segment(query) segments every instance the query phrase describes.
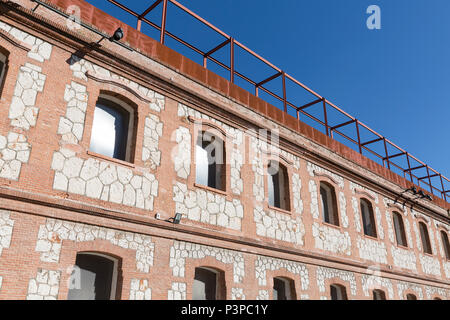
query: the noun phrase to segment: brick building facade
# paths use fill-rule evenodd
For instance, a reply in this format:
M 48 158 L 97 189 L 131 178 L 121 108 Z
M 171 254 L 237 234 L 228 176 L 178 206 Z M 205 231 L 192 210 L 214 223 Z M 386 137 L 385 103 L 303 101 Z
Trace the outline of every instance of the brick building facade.
M 38 7 L 34 1 L 20 0 L 9 2 L 1 0 L 0 5 L 0 59 L 3 63 L 1 73 L 0 147 L 0 299 L 66 299 L 71 297 L 75 263 L 95 257 L 110 261 L 107 299 L 188 299 L 211 294 L 205 287 L 212 287 L 214 299 L 327 299 L 345 296 L 349 299 L 371 299 L 380 294 L 387 299 L 450 299 L 449 203 L 439 199 L 417 199 L 404 191 L 412 185 L 408 181 L 256 97 L 81 0 L 48 0 Z M 123 157 L 109 156 L 92 150 L 99 100 L 126 109 L 126 139 Z M 224 165 L 213 167 L 221 173 L 199 184 L 201 144 L 205 131 L 222 143 Z M 79 7 L 83 23 L 111 34 L 121 25 L 131 50 L 105 39 L 93 46 L 101 37 L 90 28 L 70 28 L 64 13 L 71 6 Z M 268 174 L 270 163 L 277 163 L 282 174 Z M 170 220 L 178 213 L 182 215 L 179 225 Z M 273 197 L 281 190 L 282 198 Z

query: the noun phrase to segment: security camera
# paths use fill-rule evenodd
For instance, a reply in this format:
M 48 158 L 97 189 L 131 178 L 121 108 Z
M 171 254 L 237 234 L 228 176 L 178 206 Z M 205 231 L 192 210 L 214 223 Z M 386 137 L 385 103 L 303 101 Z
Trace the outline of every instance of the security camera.
M 122 39 L 124 35 L 123 30 L 120 28 L 118 28 L 114 33 L 112 37 L 111 36 L 110 41 L 118 41 Z

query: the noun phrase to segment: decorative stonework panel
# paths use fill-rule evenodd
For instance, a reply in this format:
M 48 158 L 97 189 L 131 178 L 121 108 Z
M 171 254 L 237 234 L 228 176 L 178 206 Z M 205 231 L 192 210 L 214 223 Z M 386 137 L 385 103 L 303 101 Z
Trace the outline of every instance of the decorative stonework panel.
M 193 221 L 197 221 L 228 228 L 235 230 L 241 230 L 242 221 L 244 212 L 243 207 L 239 200 L 235 199 L 231 201 L 226 200 L 226 197 L 221 195 L 198 188 L 195 190 L 189 190 L 185 184 L 177 182 L 173 189 L 174 196 L 173 199 L 176 204 L 176 209 L 177 213 L 181 213 L 186 218 Z
M 307 162 L 307 170 L 309 174 L 311 177 L 315 177 L 318 173 L 319 175 L 323 174 L 326 175 L 332 178 L 338 185 L 340 189 L 344 189 L 344 178 L 328 170 L 309 162 Z
M 386 210 L 385 212 L 387 224 L 388 226 L 388 235 L 389 239 L 392 244 L 395 244 L 395 236 L 393 228 L 393 224 L 392 219 L 393 219 L 392 215 L 390 211 Z
M 340 217 L 342 224 L 342 225 L 344 228 L 348 228 L 349 226 L 349 222 L 346 209 L 347 207 L 346 198 L 344 192 L 340 191 L 339 194 L 339 199 L 340 213 Z
M 27 63 L 20 69 L 9 111 L 9 116 L 12 126 L 26 131 L 35 126 L 38 116 L 39 108 L 35 106 L 37 94 L 43 91 L 46 76 L 41 73 L 42 69 L 40 67 Z M 28 163 L 31 150 L 31 146 L 27 139 L 26 135 L 13 132 L 9 132 L 7 136 L 0 136 L 0 178 L 5 178 L 11 180 L 18 180 L 20 175 L 22 164 Z
M 18 40 L 25 43 L 31 47 L 31 49 L 28 53 L 28 57 L 32 59 L 36 60 L 40 62 L 43 62 L 50 59 L 52 51 L 52 45 L 44 41 L 29 34 L 9 25 L 5 23 L 0 21 L 0 28 Z
M 438 277 L 442 277 L 440 263 L 438 259 L 432 256 L 428 256 L 424 254 L 419 254 L 419 258 L 423 272 L 427 274 L 434 275 Z
M 355 274 L 351 272 L 340 270 L 324 267 L 318 267 L 316 275 L 317 283 L 318 289 L 319 287 L 319 292 L 326 292 L 325 284 L 325 280 L 330 279 L 337 278 L 341 280 L 350 284 L 350 290 L 352 295 L 356 295 L 357 288 Z
M 441 297 L 439 298 L 444 298 L 444 299 L 448 297 L 447 291 L 444 289 L 436 287 L 426 286 L 425 285 L 425 290 L 427 299 L 430 300 L 434 299 L 437 296 Z
M 57 300 L 58 296 L 61 273 L 60 271 L 51 271 L 43 269 L 38 269 L 38 272 L 36 278 L 29 281 L 28 289 L 27 300 Z
M 397 267 L 412 270 L 416 272 L 417 272 L 417 261 L 415 253 L 410 251 L 406 249 L 395 247 L 397 246 L 392 246 L 391 249 L 391 253 L 394 261 L 394 265 Z
M 272 210 L 265 211 L 262 207 L 258 206 L 254 209 L 254 221 L 256 224 L 256 231 L 257 235 L 269 238 L 275 239 L 300 245 L 304 245 L 305 228 L 300 217 L 295 218 L 289 215 Z
M 387 250 L 386 245 L 382 242 L 366 238 L 359 237 L 358 236 L 357 246 L 359 253 L 360 258 L 374 262 L 378 263 L 387 264 Z
M 13 230 L 14 225 L 14 221 L 10 219 L 10 213 L 6 211 L 2 210 L 0 210 L 0 257 L 1 257 L 3 249 L 6 249 L 10 247 Z
M 445 274 L 448 279 L 450 279 L 450 262 L 444 262 L 444 268 Z
M 163 134 L 163 124 L 158 116 L 154 115 L 148 115 L 145 120 L 144 137 L 143 145 L 142 160 L 145 162 L 149 162 L 149 168 L 156 169 L 161 163 L 161 152 L 159 149 L 159 140 Z
M 306 265 L 297 262 L 279 259 L 268 257 L 258 256 L 258 257 L 255 263 L 255 276 L 258 281 L 259 286 L 267 286 L 267 276 L 266 271 L 268 270 L 273 271 L 283 269 L 285 269 L 289 272 L 295 275 L 299 275 L 301 283 L 301 289 L 305 291 L 309 289 L 309 273 Z
M 186 300 L 186 295 L 187 287 L 186 283 L 174 282 L 173 281 L 171 290 L 168 291 L 168 299 L 169 301 L 178 300 L 176 301 L 182 300 Z
M 310 210 L 311 214 L 314 219 L 319 219 L 320 214 L 319 213 L 319 206 L 318 191 L 316 183 L 314 180 L 310 180 L 309 183 L 309 190 L 311 197 Z
M 406 300 L 406 297 L 404 296 L 404 292 L 408 290 L 411 290 L 417 294 L 418 300 L 423 300 L 424 296 L 423 297 L 423 292 L 422 288 L 418 285 L 412 283 L 406 282 L 398 282 L 397 284 L 397 288 L 398 294 L 401 300 Z
M 16 133 L 11 131 L 6 137 L 0 135 L 0 178 L 5 178 L 11 180 L 18 180 L 20 175 L 22 164 L 27 163 L 29 159 L 31 150 L 31 145 L 29 144 L 25 135 Z
M 362 275 L 362 279 L 361 277 L 363 291 L 366 297 L 371 297 L 372 295 L 372 291 L 376 289 L 383 288 L 387 288 L 388 297 L 390 300 L 394 299 L 394 292 L 393 285 L 391 281 L 391 280 L 374 275 Z
M 133 81 L 129 80 L 110 71 L 104 68 L 94 64 L 86 60 L 73 55 L 69 63 L 74 76 L 78 78 L 83 80 L 88 81 L 87 73 L 94 74 L 98 74 L 108 79 L 115 81 L 119 84 L 124 86 L 136 92 L 147 100 L 149 101 L 149 106 L 150 110 L 157 112 L 161 112 L 165 107 L 165 97 Z
M 151 300 L 152 296 L 152 291 L 150 287 L 149 286 L 149 281 L 146 279 L 132 279 L 131 282 L 130 289 L 130 293 L 129 300 Z
M 301 215 L 303 212 L 303 202 L 301 196 L 301 191 L 302 187 L 301 180 L 299 174 L 295 173 L 292 176 L 292 188 L 293 208 L 295 213 Z
M 58 130 L 58 134 L 62 135 L 62 141 L 74 144 L 78 144 L 82 140 L 85 122 L 85 115 L 87 110 L 88 100 L 88 95 L 86 86 L 84 86 L 72 81 L 70 85 L 66 85 L 64 97 L 65 102 L 67 102 L 67 109 L 65 117 L 61 117 L 60 120 Z
M 241 288 L 232 288 L 231 290 L 232 300 L 246 300 L 246 295 L 245 297 L 244 290 Z
M 133 170 L 102 161 L 92 158 L 87 160 L 77 157 L 73 151 L 66 149 L 62 149 L 54 154 L 52 164 L 52 169 L 56 171 L 54 179 L 53 189 L 85 196 L 92 198 L 147 210 L 153 210 L 154 199 L 158 194 L 158 182 L 153 174 L 144 172 L 143 175 L 137 174 Z
M 269 300 L 269 292 L 266 290 L 259 290 L 258 295 L 256 298 L 256 300 L 261 300 L 265 301 Z
M 234 283 L 242 283 L 245 273 L 244 258 L 241 253 L 225 249 L 190 243 L 178 241 L 174 241 L 174 243 L 170 250 L 170 263 L 169 265 L 172 270 L 173 276 L 178 277 L 185 277 L 185 269 L 186 259 L 202 259 L 208 256 L 215 258 L 216 260 L 225 264 L 233 264 L 233 272 Z
M 136 251 L 136 267 L 138 271 L 148 273 L 153 265 L 154 249 L 154 243 L 151 242 L 151 237 L 143 235 L 95 226 L 52 219 L 47 219 L 46 224 L 40 226 L 35 251 L 41 253 L 40 261 L 55 263 L 59 262 L 63 241 L 68 240 L 78 242 L 85 242 L 99 240 L 105 240 L 116 246 L 127 249 Z
M 348 232 L 342 232 L 338 229 L 326 226 L 327 225 L 319 225 L 319 223 L 315 222 L 312 227 L 312 233 L 315 240 L 315 248 L 336 253 L 344 254 L 350 256 L 351 254 L 351 240 L 350 236 Z
M 191 172 L 191 143 L 192 145 L 190 130 L 184 127 L 179 127 L 175 133 L 175 137 L 177 145 L 177 153 L 173 156 L 174 166 L 175 171 L 178 177 L 183 179 L 187 179 Z
M 36 125 L 39 109 L 36 105 L 37 94 L 43 91 L 46 79 L 46 76 L 42 72 L 42 68 L 26 62 L 26 64 L 20 68 L 16 85 L 9 110 L 9 118 L 12 126 L 28 130 Z
M 377 233 L 378 237 L 382 240 L 384 240 L 385 236 L 382 220 L 382 215 L 380 210 L 378 206 L 376 207 L 375 208 L 375 216 L 377 227 Z

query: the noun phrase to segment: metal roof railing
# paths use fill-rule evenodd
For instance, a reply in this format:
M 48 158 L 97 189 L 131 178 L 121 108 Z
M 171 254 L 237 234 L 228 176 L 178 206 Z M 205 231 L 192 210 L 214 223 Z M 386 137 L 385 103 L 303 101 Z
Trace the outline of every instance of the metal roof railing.
M 165 44 L 167 36 L 203 57 L 203 67 L 208 68 L 208 61 L 211 61 L 225 70 L 229 75 L 230 82 L 234 83 L 237 76 L 254 87 L 254 94 L 259 97 L 261 91 L 283 104 L 283 111 L 288 113 L 288 108 L 294 111 L 298 120 L 306 117 L 321 125 L 326 135 L 333 138 L 335 134 L 349 142 L 360 153 L 367 152 L 378 159 L 387 168 L 392 171 L 396 170 L 403 174 L 404 178 L 419 186 L 423 185 L 427 187 L 433 195 L 437 195 L 445 201 L 450 197 L 450 187 L 446 191 L 446 187 L 450 186 L 450 180 L 443 175 L 378 133 L 362 122 L 352 116 L 287 73 L 259 55 L 229 35 L 207 21 L 175 0 L 155 0 L 145 11 L 138 13 L 116 0 L 106 0 L 136 18 L 136 29 L 142 32 L 142 23 L 145 23 L 159 31 L 161 44 Z M 224 41 L 208 51 L 204 51 L 191 44 L 166 29 L 169 3 L 180 9 L 219 35 L 223 37 Z M 245 75 L 236 70 L 236 48 L 240 48 L 273 70 L 275 74 L 263 80 L 252 80 L 251 76 Z M 303 105 L 295 105 L 287 94 L 287 80 L 314 96 L 315 100 Z M 161 25 L 151 22 L 147 17 L 158 5 L 162 5 Z M 348 120 L 336 125 L 331 125 L 327 115 L 331 109 L 343 116 Z M 225 47 L 229 48 L 230 63 L 225 63 L 220 61 L 212 56 L 216 52 Z M 280 77 L 282 81 L 282 93 L 278 94 L 268 89 L 267 84 Z M 313 107 L 322 108 L 323 117 L 318 118 L 305 110 Z M 363 128 L 375 136 L 375 140 L 363 141 L 360 135 Z M 345 127 L 349 129 L 351 125 L 357 139 L 352 138 L 341 130 Z M 373 146 L 379 142 L 383 144 L 383 149 L 382 155 L 375 151 Z M 401 166 L 391 160 L 402 158 L 408 166 Z M 427 172 L 422 176 L 414 175 L 421 169 Z M 431 180 L 438 177 L 438 186 Z M 395 149 L 395 153 L 389 153 L 389 149 Z

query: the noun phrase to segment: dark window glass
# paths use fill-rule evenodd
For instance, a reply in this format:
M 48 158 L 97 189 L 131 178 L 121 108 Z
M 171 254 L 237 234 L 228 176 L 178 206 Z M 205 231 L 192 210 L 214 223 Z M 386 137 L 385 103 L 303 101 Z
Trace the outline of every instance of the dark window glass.
M 397 243 L 397 244 L 402 246 L 407 247 L 407 243 L 405 230 L 404 227 L 403 220 L 400 214 L 396 212 L 394 212 L 393 216 L 394 226 Z
M 283 280 L 278 278 L 274 278 L 273 297 L 274 300 L 289 300 L 287 299 L 286 290 L 287 290 L 286 286 L 286 282 Z
M 450 246 L 448 236 L 446 232 L 445 231 L 441 231 L 441 237 L 445 253 L 447 259 L 450 260 Z
M 417 300 L 417 297 L 415 295 L 411 294 L 407 294 L 407 300 Z
M 282 165 L 278 162 L 274 161 L 270 161 L 268 167 L 268 185 L 269 205 L 274 207 L 289 211 L 290 207 L 289 186 L 287 169 Z
M 195 276 L 193 286 L 193 300 L 216 300 L 217 296 L 216 292 L 217 280 L 217 273 L 207 269 L 203 268 L 195 268 Z
M 111 300 L 111 293 L 114 271 L 114 261 L 100 256 L 87 254 L 78 254 L 76 260 L 76 267 L 78 268 L 71 277 L 79 277 L 79 279 L 72 279 L 71 283 L 75 286 L 68 291 L 68 300 Z
M 323 218 L 324 222 L 339 226 L 339 221 L 337 207 L 336 196 L 334 187 L 324 182 L 320 182 L 320 193 L 322 210 Z
M 370 202 L 364 199 L 361 199 L 361 212 L 363 224 L 364 232 L 364 234 L 369 236 L 376 237 L 377 237 L 373 208 Z
M 420 235 L 421 237 L 422 242 L 423 250 L 425 253 L 432 254 L 432 249 L 427 227 L 423 222 L 419 222 Z
M 346 288 L 340 285 L 332 285 L 330 286 L 331 296 L 331 300 L 347 300 Z
M 207 132 L 203 132 L 199 135 L 196 147 L 196 183 L 202 185 L 221 190 L 225 190 L 224 176 L 225 172 L 225 160 L 224 143 L 221 139 Z
M 386 296 L 384 291 L 380 290 L 374 290 L 373 293 L 373 300 L 386 300 Z

